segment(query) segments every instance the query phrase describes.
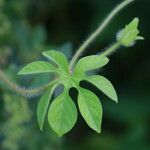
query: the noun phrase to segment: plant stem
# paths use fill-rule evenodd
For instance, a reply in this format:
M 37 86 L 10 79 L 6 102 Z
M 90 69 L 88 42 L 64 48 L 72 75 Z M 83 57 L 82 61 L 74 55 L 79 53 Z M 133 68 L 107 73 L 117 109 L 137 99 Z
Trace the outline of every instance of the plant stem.
M 41 87 L 32 89 L 26 89 L 21 87 L 15 83 L 13 82 L 9 79 L 8 78 L 3 72 L 3 71 L 0 70 L 0 81 L 2 81 L 5 85 L 6 86 L 12 91 L 22 96 L 26 97 L 30 97 L 37 96 L 42 93 L 42 90 L 43 92 L 45 88 L 46 89 L 48 85 L 45 85 Z
M 89 45 L 89 44 L 93 42 L 98 35 L 100 35 L 100 34 L 103 30 L 108 24 L 116 14 L 126 6 L 135 0 L 125 0 L 122 2 L 111 11 L 111 12 L 102 23 L 90 37 L 88 38 L 87 39 L 79 48 L 76 52 L 71 61 L 70 64 L 69 69 L 70 67 L 70 72 L 74 71 L 73 70 L 73 68 L 80 55 L 82 54 Z
M 71 61 L 69 66 L 70 70 L 71 73 L 73 70 L 74 65 L 78 59 L 82 52 L 86 51 L 85 50 L 89 45 L 89 44 L 93 42 L 98 35 L 99 35 L 117 13 L 126 6 L 130 3 L 134 1 L 135 0 L 125 0 L 112 10 L 112 11 L 102 23 L 96 30 L 79 48 L 76 52 Z M 26 89 L 21 87 L 15 83 L 10 80 L 3 72 L 3 71 L 0 70 L 0 81 L 1 81 L 12 91 L 16 93 L 25 97 L 31 97 L 36 96 L 43 92 L 47 87 L 49 85 L 45 85 L 39 88 L 30 89 Z M 120 44 L 118 42 L 114 44 L 109 48 L 101 54 L 106 56 L 110 54 L 116 50 L 118 47 L 119 49 Z M 56 81 L 55 79 L 54 82 Z
M 122 45 L 118 42 L 117 42 L 112 45 L 110 47 L 100 54 L 102 56 L 107 56 L 111 54 L 121 46 Z

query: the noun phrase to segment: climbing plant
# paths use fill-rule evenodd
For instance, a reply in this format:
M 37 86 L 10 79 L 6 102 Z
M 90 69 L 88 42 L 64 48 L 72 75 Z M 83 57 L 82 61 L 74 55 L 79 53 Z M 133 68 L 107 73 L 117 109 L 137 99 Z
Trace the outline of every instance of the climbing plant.
M 117 34 L 116 38 L 116 42 L 104 51 L 97 55 L 92 55 L 80 58 L 79 57 L 85 50 L 90 43 L 94 41 L 97 36 L 101 33 L 106 26 L 117 13 L 123 8 L 134 0 L 125 0 L 114 9 L 110 14 L 92 35 L 82 44 L 73 57 L 69 64 L 66 57 L 63 53 L 53 50 L 43 51 L 42 55 L 50 61 L 36 61 L 29 64 L 22 68 L 18 73 L 18 75 L 31 75 L 43 73 L 55 73 L 55 79 L 44 86 L 40 88 L 34 89 L 23 89 L 18 86 L 11 81 L 8 80 L 2 72 L 0 72 L 0 76 L 3 81 L 15 92 L 20 94 L 24 96 L 35 96 L 42 92 L 42 94 L 37 107 L 37 119 L 39 124 L 39 128 L 43 131 L 43 125 L 47 114 L 49 124 L 54 131 L 59 135 L 57 136 L 62 136 L 71 130 L 75 124 L 77 120 L 78 113 L 77 108 L 78 107 L 81 114 L 88 126 L 100 134 L 101 130 L 102 115 L 103 113 L 101 103 L 98 97 L 91 91 L 84 88 L 80 86 L 80 82 L 84 80 L 94 85 L 95 86 L 111 99 L 117 103 L 118 101 L 117 95 L 115 90 L 113 86 L 109 80 L 102 76 L 98 75 L 87 75 L 87 72 L 93 70 L 98 69 L 106 65 L 109 61 L 108 56 L 117 49 L 123 46 L 128 47 L 133 46 L 137 40 L 143 40 L 143 37 L 139 36 L 138 23 L 139 25 L 139 19 L 135 18 L 121 30 Z M 78 106 L 76 106 L 73 99 L 69 96 L 69 91 L 72 87 L 76 88 L 78 92 L 78 96 L 77 101 Z M 53 94 L 55 90 L 59 85 L 63 85 L 63 90 L 61 94 L 56 97 L 51 101 Z

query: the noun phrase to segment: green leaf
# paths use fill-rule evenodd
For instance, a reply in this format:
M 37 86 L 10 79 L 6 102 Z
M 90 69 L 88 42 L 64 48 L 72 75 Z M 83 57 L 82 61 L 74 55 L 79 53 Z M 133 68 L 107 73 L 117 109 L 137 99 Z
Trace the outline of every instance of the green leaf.
M 27 65 L 18 72 L 18 75 L 23 75 L 34 74 L 43 73 L 56 72 L 56 68 L 55 68 L 50 64 L 48 62 L 42 61 L 37 61 L 33 62 Z
M 94 85 L 99 89 L 110 98 L 116 102 L 118 102 L 118 100 L 116 92 L 113 86 L 109 80 L 102 76 L 96 75 L 92 75 L 94 76 L 85 77 L 84 79 L 89 82 L 93 84 Z
M 37 117 L 39 125 L 40 130 L 43 130 L 43 126 L 46 114 L 49 104 L 51 97 L 55 89 L 58 85 L 59 84 L 54 83 L 56 84 L 51 84 L 44 93 L 41 97 L 38 104 L 37 109 Z
M 52 50 L 48 51 L 46 51 L 42 53 L 42 55 L 48 58 L 56 63 L 62 72 L 64 72 L 69 73 L 68 64 L 67 60 L 64 54 L 60 52 Z
M 48 120 L 51 127 L 60 137 L 72 129 L 76 122 L 77 118 L 77 111 L 76 107 L 74 103 L 71 99 L 67 92 L 65 91 L 58 97 L 54 100 L 50 107 L 48 114 Z
M 138 18 L 134 18 L 129 24 L 125 26 L 125 28 L 121 30 L 117 36 L 117 40 L 124 46 L 132 46 L 136 40 L 143 40 L 144 38 L 140 36 L 138 36 L 139 32 L 138 28 L 139 20 Z
M 79 90 L 78 101 L 79 109 L 81 113 L 81 114 L 86 122 L 89 126 L 91 128 L 97 132 L 100 133 L 101 131 L 102 113 L 102 107 L 100 102 L 97 96 L 92 92 L 88 90 L 81 88 L 77 89 Z
M 81 76 L 85 75 L 86 72 L 91 70 L 99 68 L 105 65 L 109 62 L 109 59 L 107 57 L 98 55 L 91 55 L 93 56 L 89 56 L 81 58 L 78 62 L 75 68 L 74 73 L 75 76 Z

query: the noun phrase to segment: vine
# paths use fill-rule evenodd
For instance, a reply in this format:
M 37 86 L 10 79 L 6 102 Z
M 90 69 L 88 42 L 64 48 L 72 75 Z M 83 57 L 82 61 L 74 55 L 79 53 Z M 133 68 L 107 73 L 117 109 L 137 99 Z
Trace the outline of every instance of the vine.
M 43 93 L 39 101 L 37 108 L 37 116 L 40 129 L 43 130 L 44 123 L 47 112 L 48 112 L 48 121 L 51 127 L 60 137 L 71 130 L 75 124 L 77 120 L 78 112 L 75 104 L 71 98 L 69 94 L 69 90 L 73 87 L 78 90 L 78 104 L 79 110 L 81 114 L 88 126 L 100 134 L 101 130 L 102 114 L 103 114 L 102 107 L 98 97 L 92 92 L 84 88 L 80 87 L 80 81 L 84 80 L 94 85 L 95 86 L 111 99 L 117 103 L 118 103 L 118 98 L 115 90 L 113 86 L 109 80 L 104 77 L 99 75 L 95 75 L 89 76 L 85 73 L 88 71 L 100 68 L 106 65 L 110 60 L 106 57 L 122 46 L 127 47 L 133 46 L 137 40 L 143 40 L 143 37 L 139 36 L 138 23 L 139 25 L 139 19 L 135 18 L 118 33 L 116 37 L 116 42 L 103 52 L 98 55 L 93 55 L 85 57 L 79 59 L 79 57 L 86 49 L 96 38 L 104 29 L 116 14 L 122 9 L 129 4 L 135 0 L 125 0 L 117 6 L 106 18 L 103 22 L 96 30 L 79 48 L 76 52 L 69 64 L 68 61 L 64 54 L 57 51 L 52 50 L 43 52 L 42 55 L 47 58 L 51 60 L 55 65 L 45 61 L 36 61 L 31 63 L 27 65 L 18 72 L 18 75 L 24 75 L 44 73 L 49 73 L 53 72 L 57 75 L 57 79 L 39 88 L 31 89 L 32 90 L 22 88 L 15 83 L 9 80 L 0 69 L 0 80 L 2 80 L 9 89 L 20 95 L 28 97 L 39 95 L 39 93 Z M 49 107 L 51 96 L 59 84 L 64 86 L 63 92 L 57 97 L 56 97 Z

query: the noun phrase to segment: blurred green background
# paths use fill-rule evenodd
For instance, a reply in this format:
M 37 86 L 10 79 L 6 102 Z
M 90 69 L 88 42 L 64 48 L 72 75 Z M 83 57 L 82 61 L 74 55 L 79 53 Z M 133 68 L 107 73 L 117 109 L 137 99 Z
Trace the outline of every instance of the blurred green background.
M 96 41 L 90 45 L 84 55 L 96 54 L 108 46 L 115 41 L 116 33 L 135 17 L 140 17 L 140 24 L 139 28 L 142 36 L 145 37 L 145 41 L 140 41 L 133 47 L 120 49 L 110 57 L 110 63 L 101 70 L 97 72 L 108 78 L 114 85 L 118 94 L 119 99 L 119 103 L 115 104 L 96 89 L 85 83 L 80 83 L 84 86 L 94 89 L 102 103 L 104 111 L 102 129 L 102 133 L 98 134 L 88 128 L 80 115 L 76 125 L 69 133 L 62 138 L 58 138 L 51 130 L 47 122 L 43 133 L 39 130 L 36 118 L 36 107 L 39 98 L 25 99 L 10 92 L 1 82 L 0 87 L 0 150 L 85 150 L 150 150 L 150 73 L 150 52 L 149 48 L 150 38 L 150 0 L 134 0 L 136 1 L 118 14 L 104 31 L 102 35 L 96 39 Z M 107 15 L 121 0 L 0 0 L 0 67 L 8 75 L 10 79 L 25 87 L 36 87 L 48 82 L 52 77 L 48 75 L 33 76 L 24 78 L 15 75 L 21 67 L 32 61 L 42 59 L 41 52 L 52 49 L 58 50 L 65 53 L 69 60 L 75 51 L 90 33 L 95 30 L 98 25 Z

